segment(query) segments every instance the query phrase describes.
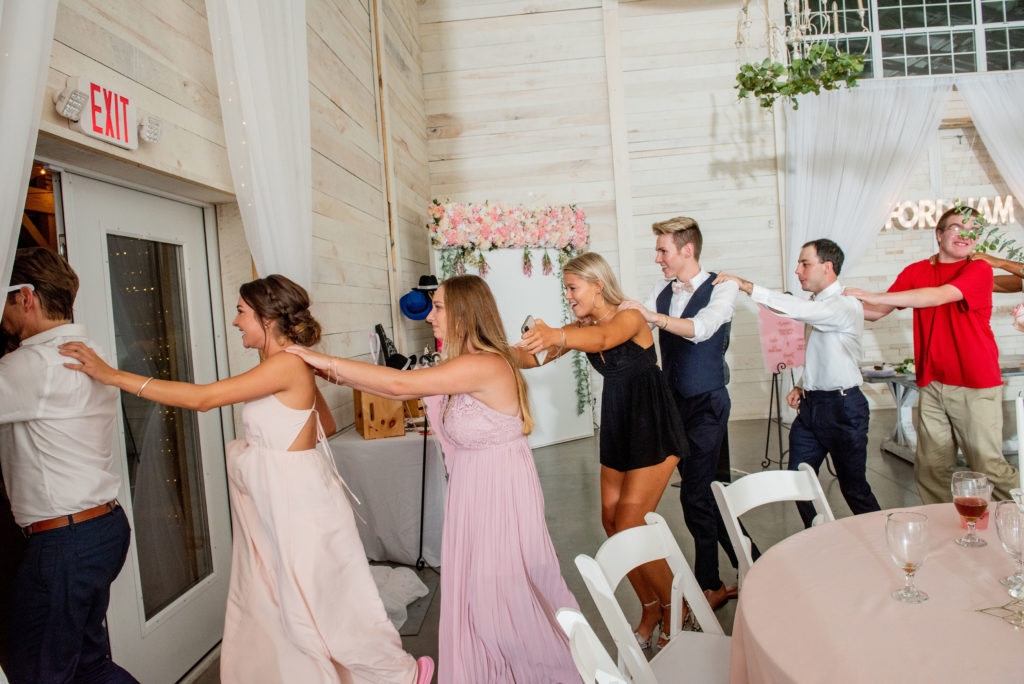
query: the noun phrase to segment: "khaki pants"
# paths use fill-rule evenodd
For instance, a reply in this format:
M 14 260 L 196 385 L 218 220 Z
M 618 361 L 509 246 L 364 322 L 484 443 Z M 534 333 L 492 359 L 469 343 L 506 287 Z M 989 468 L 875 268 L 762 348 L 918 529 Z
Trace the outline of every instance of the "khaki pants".
M 993 498 L 997 500 L 1010 499 L 1009 490 L 1020 486 L 1018 471 L 1006 461 L 1002 454 L 1002 387 L 978 389 L 949 385 L 934 381 L 920 390 L 916 424 L 917 446 L 915 464 L 915 477 L 923 504 L 952 502 L 950 486 L 958 446 L 963 452 L 969 469 L 986 474 L 994 486 Z

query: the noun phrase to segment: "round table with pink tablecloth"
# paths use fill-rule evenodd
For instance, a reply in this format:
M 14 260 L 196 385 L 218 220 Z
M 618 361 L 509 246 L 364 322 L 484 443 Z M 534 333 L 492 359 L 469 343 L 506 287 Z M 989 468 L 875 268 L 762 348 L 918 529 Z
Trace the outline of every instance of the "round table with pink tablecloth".
M 999 542 L 993 519 L 979 534 L 989 545 L 982 548 L 962 548 L 952 540 L 963 533 L 959 518 L 952 504 L 938 504 L 907 509 L 928 515 L 931 544 L 929 556 L 917 574 L 916 584 L 931 599 L 915 606 L 891 599 L 891 592 L 903 585 L 903 574 L 887 553 L 885 529 L 886 511 L 845 518 L 794 534 L 768 550 L 752 567 L 743 585 L 734 622 L 730 682 L 813 684 L 817 682 L 1024 682 L 1024 629 L 1016 629 L 998 616 L 980 612 L 1012 601 L 998 579 L 1012 572 L 1013 562 Z

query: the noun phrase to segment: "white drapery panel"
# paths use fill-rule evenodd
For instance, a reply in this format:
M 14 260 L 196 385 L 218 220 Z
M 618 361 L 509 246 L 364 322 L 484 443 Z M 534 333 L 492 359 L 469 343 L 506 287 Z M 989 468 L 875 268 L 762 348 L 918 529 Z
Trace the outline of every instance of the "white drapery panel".
M 1024 198 L 1024 125 L 1021 120 L 1024 115 L 1024 72 L 1012 71 L 962 75 L 957 78 L 956 85 L 967 104 L 974 124 L 996 166 L 1015 197 L 1019 199 Z
M 309 97 L 305 7 L 305 0 L 207 0 L 206 5 L 231 172 L 247 240 L 259 276 L 280 272 L 308 289 L 312 282 L 312 200 Z
M 953 80 L 945 78 L 863 80 L 854 89 L 843 89 L 801 98 L 799 110 L 786 110 L 786 262 L 791 270 L 787 275 L 788 288 L 795 293 L 801 290 L 793 271 L 803 243 L 817 238 L 832 238 L 845 253 L 844 270 L 856 263 L 873 242 L 902 193 L 913 169 L 938 126 Z
M 0 123 L 0 211 L 0 283 L 6 288 L 9 281 L 19 234 L 44 97 L 58 2 L 54 0 L 0 0 Z

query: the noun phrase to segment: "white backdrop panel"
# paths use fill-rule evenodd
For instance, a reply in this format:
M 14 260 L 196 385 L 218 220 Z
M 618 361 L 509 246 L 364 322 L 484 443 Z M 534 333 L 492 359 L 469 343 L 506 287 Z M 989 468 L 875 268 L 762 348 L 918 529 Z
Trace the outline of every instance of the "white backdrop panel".
M 532 277 L 525 276 L 522 271 L 522 251 L 517 249 L 500 249 L 485 253 L 491 269 L 485 278 L 496 299 L 509 341 L 513 344 L 521 338 L 520 327 L 528 314 L 554 327 L 561 326 L 562 314 L 560 281 L 556 275 L 543 276 L 541 265 L 543 250 L 531 250 L 534 269 Z M 589 403 L 581 416 L 576 413 L 577 400 L 570 355 L 544 367 L 523 371 L 529 387 L 531 410 L 535 425 L 529 441 L 533 448 L 593 435 L 593 416 Z M 551 255 L 557 270 L 557 253 L 551 249 Z

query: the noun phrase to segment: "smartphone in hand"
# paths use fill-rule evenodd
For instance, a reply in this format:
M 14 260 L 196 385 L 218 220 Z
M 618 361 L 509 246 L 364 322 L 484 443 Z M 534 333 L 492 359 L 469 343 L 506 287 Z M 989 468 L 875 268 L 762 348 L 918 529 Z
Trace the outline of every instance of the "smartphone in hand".
M 528 315 L 521 326 L 521 333 L 524 335 L 535 326 L 535 321 L 532 315 Z M 543 362 L 535 355 L 532 355 L 534 359 L 538 365 L 542 365 Z

